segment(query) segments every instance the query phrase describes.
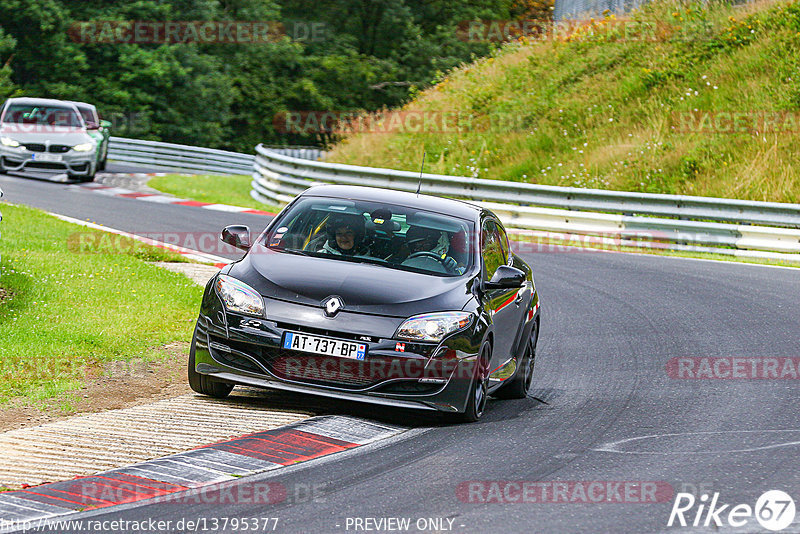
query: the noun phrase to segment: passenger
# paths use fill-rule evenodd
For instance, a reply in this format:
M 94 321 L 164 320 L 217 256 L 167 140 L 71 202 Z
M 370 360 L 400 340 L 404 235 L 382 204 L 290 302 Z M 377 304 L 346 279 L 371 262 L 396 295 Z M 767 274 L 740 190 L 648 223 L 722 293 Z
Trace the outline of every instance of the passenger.
M 334 215 L 328 222 L 326 226 L 328 237 L 320 252 L 337 255 L 346 255 L 350 256 L 359 255 L 368 255 L 368 248 L 365 243 L 365 226 L 364 217 L 357 215 Z

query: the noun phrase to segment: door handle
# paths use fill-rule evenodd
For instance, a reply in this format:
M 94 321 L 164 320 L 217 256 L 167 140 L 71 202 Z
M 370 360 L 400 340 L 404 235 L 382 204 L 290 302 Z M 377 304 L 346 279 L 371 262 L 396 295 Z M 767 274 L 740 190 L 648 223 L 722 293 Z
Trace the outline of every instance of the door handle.
M 521 293 L 517 293 L 516 300 L 515 298 L 515 303 L 518 307 L 520 305 L 523 299 L 523 297 Z

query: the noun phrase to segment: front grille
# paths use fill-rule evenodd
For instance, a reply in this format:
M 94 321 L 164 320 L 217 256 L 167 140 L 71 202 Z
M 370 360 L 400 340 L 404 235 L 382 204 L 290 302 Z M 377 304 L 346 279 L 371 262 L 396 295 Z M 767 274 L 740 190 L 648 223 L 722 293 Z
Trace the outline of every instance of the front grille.
M 272 373 L 281 378 L 300 382 L 341 387 L 342 386 L 358 388 L 364 388 L 383 381 L 383 378 L 370 371 L 372 367 L 368 361 L 345 360 L 321 355 L 288 353 L 288 351 L 279 351 L 279 355 L 271 359 L 268 368 Z
M 239 355 L 222 351 L 216 350 L 212 347 L 212 356 L 221 363 L 231 367 L 254 373 L 264 375 L 263 371 L 260 367 L 250 360 Z
M 71 146 L 65 145 L 51 145 L 49 148 L 49 152 L 54 153 L 64 153 L 68 152 L 71 148 Z
M 28 151 L 37 152 L 45 152 L 46 148 L 44 144 L 26 144 L 25 147 Z
M 47 169 L 57 169 L 62 170 L 66 167 L 63 163 L 47 162 L 33 161 L 29 161 L 26 166 L 29 167 Z
M 252 373 L 265 375 L 264 371 L 252 361 L 236 353 L 246 354 L 256 360 L 273 375 L 282 379 L 314 385 L 360 389 L 372 386 L 393 378 L 401 378 L 402 368 L 391 365 L 392 357 L 374 356 L 362 361 L 289 351 L 279 348 L 270 348 L 248 343 L 225 339 L 214 336 L 209 336 L 212 357 L 221 364 Z M 229 348 L 230 352 L 219 349 L 221 345 Z M 424 361 L 420 360 L 419 365 L 424 365 Z
M 415 394 L 419 395 L 426 394 L 431 394 L 441 390 L 445 383 L 421 383 L 415 380 L 408 380 L 406 381 L 400 381 L 387 384 L 379 388 L 378 391 L 384 393 L 409 394 Z

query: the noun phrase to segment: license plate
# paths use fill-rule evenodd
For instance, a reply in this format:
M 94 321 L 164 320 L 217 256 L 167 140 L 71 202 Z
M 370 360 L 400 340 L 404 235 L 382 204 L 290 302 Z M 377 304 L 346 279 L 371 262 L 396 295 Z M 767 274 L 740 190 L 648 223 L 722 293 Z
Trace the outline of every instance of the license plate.
M 35 153 L 31 155 L 31 160 L 46 162 L 62 162 L 62 155 L 57 154 L 41 153 Z
M 291 332 L 287 332 L 283 342 L 283 348 L 305 352 L 358 360 L 364 360 L 367 350 L 366 344 L 361 343 L 357 343 L 334 339 Z

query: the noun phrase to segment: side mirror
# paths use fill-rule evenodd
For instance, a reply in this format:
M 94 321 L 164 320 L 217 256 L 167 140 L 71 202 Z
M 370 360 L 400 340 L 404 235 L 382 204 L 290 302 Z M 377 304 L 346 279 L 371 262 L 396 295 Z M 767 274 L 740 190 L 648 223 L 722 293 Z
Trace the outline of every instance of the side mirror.
M 497 269 L 491 279 L 483 284 L 483 289 L 513 289 L 522 287 L 524 285 L 526 277 L 525 272 L 517 268 L 506 265 L 500 265 Z
M 105 128 L 109 128 L 113 125 L 112 124 L 110 121 L 106 120 L 100 120 L 100 127 Z
M 248 226 L 240 225 L 231 225 L 223 228 L 220 239 L 224 242 L 232 246 L 246 251 L 251 248 L 250 235 L 250 231 Z

